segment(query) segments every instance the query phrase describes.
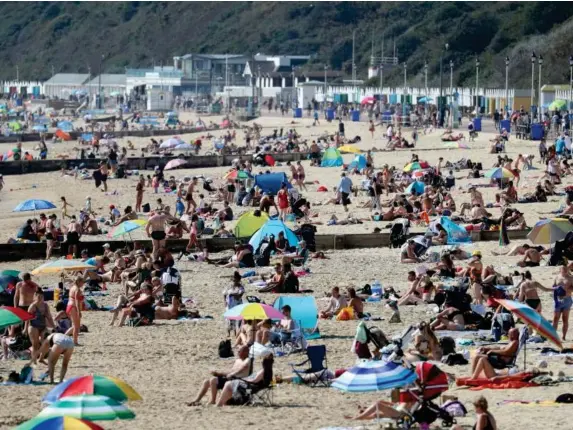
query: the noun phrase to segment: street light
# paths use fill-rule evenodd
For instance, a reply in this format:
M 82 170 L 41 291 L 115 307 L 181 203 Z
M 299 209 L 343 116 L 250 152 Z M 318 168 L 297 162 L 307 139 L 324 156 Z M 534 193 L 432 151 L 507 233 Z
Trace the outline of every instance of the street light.
M 439 99 L 438 106 L 440 117 L 439 125 L 443 127 L 444 121 L 443 117 L 444 115 L 442 103 L 443 91 L 443 78 L 442 80 L 443 72 L 443 60 L 444 52 L 448 50 L 449 46 L 448 42 L 444 46 L 445 50 L 444 48 L 441 52 L 440 61 L 440 95 Z
M 102 96 L 101 91 L 102 87 L 101 80 L 101 76 L 102 72 L 103 62 L 105 58 L 105 54 L 102 54 L 100 58 L 99 68 L 98 85 L 98 109 L 102 109 L 103 104 L 102 101 Z
M 381 63 L 379 68 L 380 76 L 380 91 L 382 94 L 383 82 L 383 64 Z
M 535 75 L 534 71 L 535 65 L 537 59 L 536 55 L 533 51 L 531 57 L 532 72 L 531 89 L 531 95 L 530 106 L 531 104 L 530 110 L 532 110 L 534 105 L 535 85 Z M 533 119 L 533 112 L 532 114 L 532 121 Z
M 428 66 L 427 61 L 425 61 L 424 68 L 425 86 L 425 96 L 427 99 L 428 95 Z
M 407 63 L 404 63 L 404 95 L 406 94 L 407 90 Z
M 507 114 L 508 111 L 509 102 L 508 83 L 508 72 L 509 68 L 510 60 L 508 56 L 506 56 L 505 61 L 505 100 L 506 104 L 505 105 L 505 109 L 504 109 Z
M 453 70 L 454 64 L 452 60 L 451 59 L 449 63 L 450 69 L 450 92 L 449 90 L 450 98 L 450 102 L 449 104 L 450 108 L 449 112 L 450 126 L 453 127 L 454 116 L 453 109 Z
M 539 55 L 538 59 L 539 71 L 539 80 L 538 84 L 539 92 L 538 91 L 539 97 L 538 95 L 539 100 L 538 105 L 539 103 L 539 122 L 543 121 L 542 120 L 543 109 L 541 97 L 542 96 L 541 91 L 541 75 L 542 69 L 543 59 L 542 55 Z
M 573 103 L 573 56 L 569 56 L 570 76 L 570 84 L 569 99 L 568 110 L 567 108 L 568 113 L 569 113 L 571 106 L 572 101 Z
M 328 67 L 326 64 L 324 67 L 324 109 L 326 109 L 327 97 L 326 99 L 327 89 L 327 71 Z
M 476 70 L 476 91 L 475 95 L 476 99 L 475 106 L 476 114 L 476 118 L 479 114 L 479 102 L 478 98 L 479 86 L 479 68 L 480 64 L 479 59 L 476 55 L 476 62 L 475 60 Z

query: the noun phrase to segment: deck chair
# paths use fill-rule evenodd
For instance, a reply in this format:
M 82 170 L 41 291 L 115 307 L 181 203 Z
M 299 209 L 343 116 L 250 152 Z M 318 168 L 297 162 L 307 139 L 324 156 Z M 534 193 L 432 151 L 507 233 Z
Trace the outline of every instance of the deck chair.
M 290 364 L 294 373 L 301 378 L 302 383 L 315 387 L 319 385 L 326 387 L 330 385 L 329 381 L 325 378 L 328 369 L 327 364 L 326 345 L 317 345 L 313 346 L 308 346 L 306 351 L 308 359 L 298 364 Z M 315 381 L 306 382 L 304 378 L 304 374 L 316 373 L 317 377 Z M 304 370 L 299 367 L 307 364 L 308 367 Z
M 507 363 L 506 368 L 510 369 L 514 367 L 519 367 L 517 361 L 522 348 L 524 351 L 524 360 L 523 364 L 525 372 L 526 368 L 526 343 L 529 336 L 529 331 L 527 326 L 523 326 L 520 330 L 519 341 L 518 348 L 515 355 L 512 360 Z
M 301 322 L 296 320 L 294 330 L 292 331 L 289 339 L 285 341 L 281 341 L 278 345 L 273 345 L 276 356 L 276 351 L 280 351 L 284 355 L 288 355 L 306 350 L 307 346 L 307 342 L 303 335 L 301 328 Z
M 262 406 L 269 407 L 273 406 L 273 385 L 272 381 L 269 385 L 261 387 L 256 384 L 252 384 L 247 382 L 247 389 L 248 399 L 244 406 Z

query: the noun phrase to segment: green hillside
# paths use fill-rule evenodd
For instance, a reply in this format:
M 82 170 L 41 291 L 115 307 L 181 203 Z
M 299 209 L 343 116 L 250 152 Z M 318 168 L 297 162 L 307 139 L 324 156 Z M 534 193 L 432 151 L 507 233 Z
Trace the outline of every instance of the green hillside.
M 154 64 L 172 65 L 172 56 L 192 52 L 219 53 L 316 54 L 310 67 L 322 68 L 324 64 L 351 73 L 352 30 L 356 30 L 356 52 L 359 77 L 365 80 L 373 33 L 377 52 L 384 33 L 388 53 L 394 39 L 400 61 L 407 60 L 409 81 L 417 86 L 423 82 L 422 69 L 425 59 L 429 64 L 430 83 L 436 84 L 442 47 L 447 42 L 451 47 L 445 54 L 446 65 L 451 59 L 455 65 L 455 83 L 473 85 L 475 81 L 475 54 L 479 55 L 481 63 L 480 81 L 491 86 L 504 86 L 504 59 L 507 54 L 511 58 L 510 79 L 512 87 L 531 87 L 530 56 L 532 50 L 544 56 L 544 82 L 569 82 L 568 57 L 573 54 L 573 2 L 361 2 L 237 2 L 123 2 L 119 3 L 87 2 L 0 2 L 3 24 L 0 29 L 0 79 L 15 78 L 17 64 L 22 79 L 48 79 L 53 66 L 56 72 L 86 72 L 89 65 L 97 74 L 101 54 L 109 56 L 104 65 L 105 72 L 120 72 L 126 67 L 148 67 Z M 388 82 L 402 84 L 402 69 L 386 73 Z

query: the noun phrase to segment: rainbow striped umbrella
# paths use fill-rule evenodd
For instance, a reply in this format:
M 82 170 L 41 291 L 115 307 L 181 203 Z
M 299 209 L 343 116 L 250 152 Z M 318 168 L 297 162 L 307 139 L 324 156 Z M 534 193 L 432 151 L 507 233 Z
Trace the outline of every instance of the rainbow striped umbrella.
M 528 325 L 532 327 L 542 336 L 546 338 L 562 349 L 562 343 L 556 331 L 550 322 L 548 321 L 536 311 L 524 303 L 511 300 L 501 299 L 497 299 L 497 302 L 514 314 Z
M 284 318 L 284 315 L 278 310 L 268 305 L 260 303 L 248 303 L 236 306 L 228 310 L 224 314 L 224 318 L 234 320 L 259 320 L 270 319 L 279 320 Z
M 493 168 L 486 172 L 485 171 L 484 177 L 488 178 L 497 179 L 503 179 L 514 178 L 515 176 L 512 171 L 509 170 L 504 168 Z
M 104 430 L 102 427 L 89 421 L 77 419 L 72 417 L 63 416 L 61 417 L 45 418 L 37 417 L 23 423 L 14 429 L 16 430 Z
M 59 273 L 67 271 L 80 271 L 88 269 L 93 269 L 96 267 L 81 260 L 73 259 L 70 260 L 66 259 L 60 259 L 58 260 L 50 261 L 38 267 L 31 272 L 33 275 L 44 274 L 52 274 Z
M 108 376 L 96 375 L 86 375 L 69 379 L 59 384 L 46 394 L 42 401 L 45 403 L 54 403 L 61 399 L 66 397 L 87 394 L 92 394 L 104 396 L 120 402 L 124 402 L 130 400 L 142 400 L 141 396 L 128 384 L 124 381 L 120 379 Z
M 573 224 L 570 223 L 568 219 L 558 218 L 546 219 L 538 221 L 528 235 L 528 238 L 535 244 L 552 244 L 559 240 L 563 240 L 568 233 L 573 230 Z
M 107 236 L 111 238 L 116 238 L 125 235 L 146 225 L 147 221 L 145 220 L 129 220 L 123 222 L 114 228 Z
M 402 387 L 414 383 L 417 379 L 417 375 L 413 369 L 407 369 L 400 364 L 395 362 L 371 361 L 365 361 L 349 369 L 344 373 L 333 381 L 331 387 L 347 392 L 367 392 L 384 390 Z
M 66 397 L 48 406 L 38 414 L 38 417 L 59 417 L 66 416 L 93 421 L 123 419 L 131 419 L 135 418 L 135 414 L 125 406 L 118 402 L 105 396 L 95 395 L 81 395 L 77 396 Z
M 15 307 L 6 306 L 2 306 L 0 309 L 0 329 L 14 325 L 17 325 L 34 318 L 34 316 L 23 310 Z

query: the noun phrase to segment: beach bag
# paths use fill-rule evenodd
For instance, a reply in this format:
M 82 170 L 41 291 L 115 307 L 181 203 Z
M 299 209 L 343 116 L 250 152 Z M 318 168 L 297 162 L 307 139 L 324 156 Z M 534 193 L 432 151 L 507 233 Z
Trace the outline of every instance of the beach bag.
M 346 321 L 355 319 L 354 313 L 354 309 L 351 307 L 344 307 L 338 314 L 336 318 L 337 321 Z
M 150 204 L 148 203 L 146 203 L 142 205 L 142 212 L 145 213 L 149 213 L 151 211 Z
M 231 342 L 229 339 L 225 339 L 227 340 L 224 340 L 219 343 L 218 352 L 220 358 L 229 358 L 234 356 L 232 349 Z
M 442 409 L 446 410 L 452 417 L 462 417 L 466 416 L 467 412 L 467 410 L 464 405 L 460 402 L 456 400 L 455 400 L 445 403 L 442 407 Z

